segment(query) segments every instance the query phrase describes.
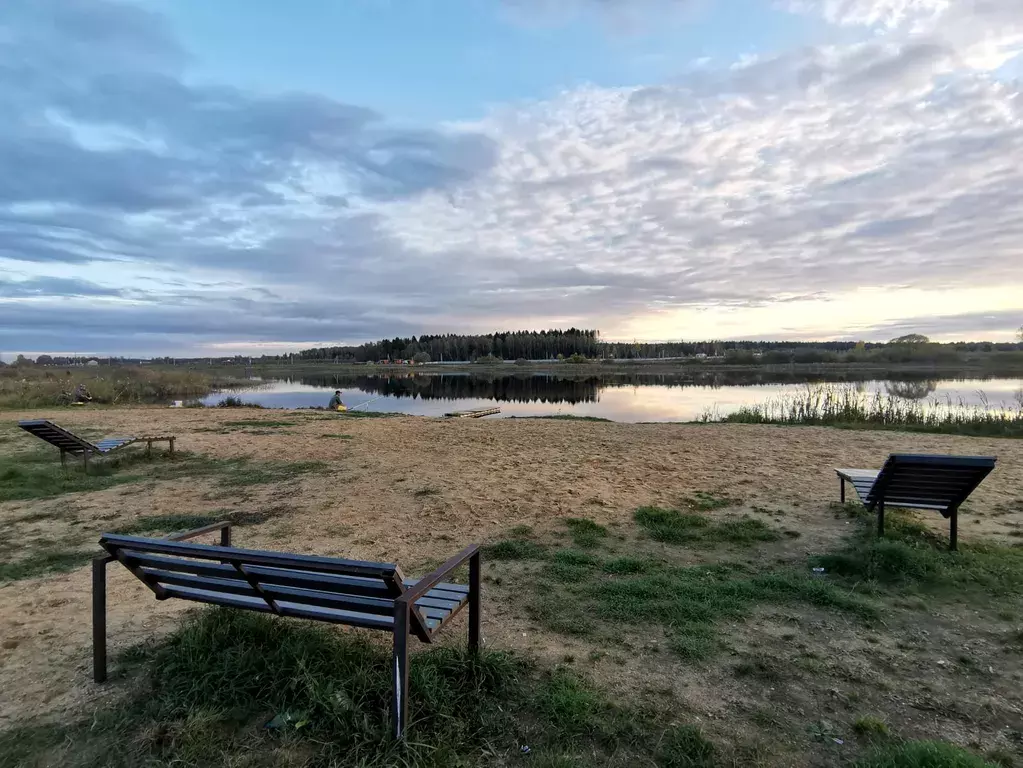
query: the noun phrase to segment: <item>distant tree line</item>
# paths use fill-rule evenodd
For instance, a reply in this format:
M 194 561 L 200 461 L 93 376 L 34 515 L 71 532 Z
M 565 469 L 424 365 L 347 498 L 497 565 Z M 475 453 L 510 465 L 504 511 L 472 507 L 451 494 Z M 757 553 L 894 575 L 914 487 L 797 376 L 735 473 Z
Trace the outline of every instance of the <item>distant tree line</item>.
M 598 331 L 570 328 L 566 330 L 519 331 L 477 335 L 452 334 L 399 337 L 353 346 L 320 347 L 301 351 L 296 358 L 304 362 L 362 362 L 412 360 L 418 362 L 512 360 L 545 360 L 576 357 L 612 360 L 665 359 L 689 357 L 704 357 L 742 364 L 836 363 L 962 363 L 965 356 L 972 353 L 1020 352 L 1020 345 L 1014 343 L 975 342 L 933 343 L 919 333 L 903 336 L 886 343 L 843 341 L 808 342 L 739 340 L 735 341 L 601 342 Z

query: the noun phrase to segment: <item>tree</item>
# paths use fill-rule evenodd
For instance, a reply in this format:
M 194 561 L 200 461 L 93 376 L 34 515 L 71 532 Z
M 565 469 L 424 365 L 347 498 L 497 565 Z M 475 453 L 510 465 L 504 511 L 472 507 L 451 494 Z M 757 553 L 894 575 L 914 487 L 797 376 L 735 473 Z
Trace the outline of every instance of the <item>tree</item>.
M 419 364 L 424 364 L 429 363 L 431 359 L 430 355 L 426 352 L 421 351 L 415 354 L 412 359 L 414 363 Z
M 36 357 L 36 365 L 51 365 L 54 363 L 53 359 L 50 355 L 42 354 Z
M 915 334 L 909 334 L 892 339 L 889 343 L 892 344 L 923 344 L 930 343 L 929 338 L 923 335 L 913 333 Z
M 20 367 L 32 365 L 33 363 L 30 359 L 26 358 L 23 354 L 19 354 L 13 364 L 15 366 Z
M 1019 342 L 1019 343 L 1023 344 L 1023 325 L 1021 325 L 1017 332 L 1017 338 Z

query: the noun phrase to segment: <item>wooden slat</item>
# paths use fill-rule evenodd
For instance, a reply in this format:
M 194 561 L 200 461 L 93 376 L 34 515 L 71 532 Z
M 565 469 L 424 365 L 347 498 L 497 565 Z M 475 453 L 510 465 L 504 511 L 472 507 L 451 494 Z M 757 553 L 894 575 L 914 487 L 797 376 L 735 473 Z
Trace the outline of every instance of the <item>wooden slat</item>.
M 344 575 L 372 576 L 383 578 L 392 575 L 397 567 L 393 564 L 379 563 L 302 555 L 294 555 L 213 545 L 189 544 L 149 538 L 109 534 L 102 534 L 99 544 L 112 553 L 115 549 L 124 548 L 141 553 L 177 555 L 183 557 L 258 565 L 294 570 Z

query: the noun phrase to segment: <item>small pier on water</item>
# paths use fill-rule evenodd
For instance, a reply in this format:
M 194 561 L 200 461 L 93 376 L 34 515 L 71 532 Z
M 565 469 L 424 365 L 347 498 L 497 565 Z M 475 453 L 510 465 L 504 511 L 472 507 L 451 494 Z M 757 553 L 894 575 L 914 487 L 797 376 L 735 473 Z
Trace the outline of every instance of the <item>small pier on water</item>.
M 480 418 L 501 413 L 501 407 L 487 408 L 452 412 L 445 414 L 445 418 Z

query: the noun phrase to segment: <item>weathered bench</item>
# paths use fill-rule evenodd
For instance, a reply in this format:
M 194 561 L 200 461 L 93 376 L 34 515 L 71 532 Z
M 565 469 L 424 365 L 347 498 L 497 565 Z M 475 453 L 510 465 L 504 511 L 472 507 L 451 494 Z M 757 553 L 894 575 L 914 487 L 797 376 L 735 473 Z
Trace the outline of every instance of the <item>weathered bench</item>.
M 840 500 L 845 503 L 845 486 L 847 482 L 852 485 L 861 501 L 871 511 L 877 510 L 879 536 L 883 536 L 885 506 L 937 511 L 950 521 L 950 550 L 957 550 L 958 508 L 994 468 L 996 457 L 907 454 L 891 454 L 881 470 L 855 469 L 835 469 L 840 481 Z
M 66 465 L 66 454 L 81 455 L 83 462 L 83 467 L 87 472 L 89 457 L 93 455 L 104 455 L 136 443 L 145 442 L 147 456 L 151 453 L 153 442 L 168 442 L 170 455 L 174 454 L 175 436 L 110 437 L 93 443 L 46 419 L 36 419 L 19 421 L 20 428 L 58 448 L 62 465 Z
M 393 634 L 393 684 L 391 713 L 395 736 L 402 738 L 407 720 L 408 638 L 411 633 L 427 644 L 467 604 L 469 609 L 468 645 L 471 652 L 478 651 L 480 640 L 480 553 L 477 544 L 464 549 L 421 580 L 406 579 L 396 564 L 382 563 L 241 549 L 231 546 L 231 523 L 221 522 L 161 539 L 105 534 L 98 541 L 107 553 L 93 559 L 93 621 L 94 677 L 97 683 L 106 680 L 106 564 L 116 559 L 161 599 L 173 598 L 358 627 L 388 631 Z M 469 565 L 469 586 L 442 581 L 466 561 Z M 193 544 L 186 539 L 220 531 L 220 545 Z

